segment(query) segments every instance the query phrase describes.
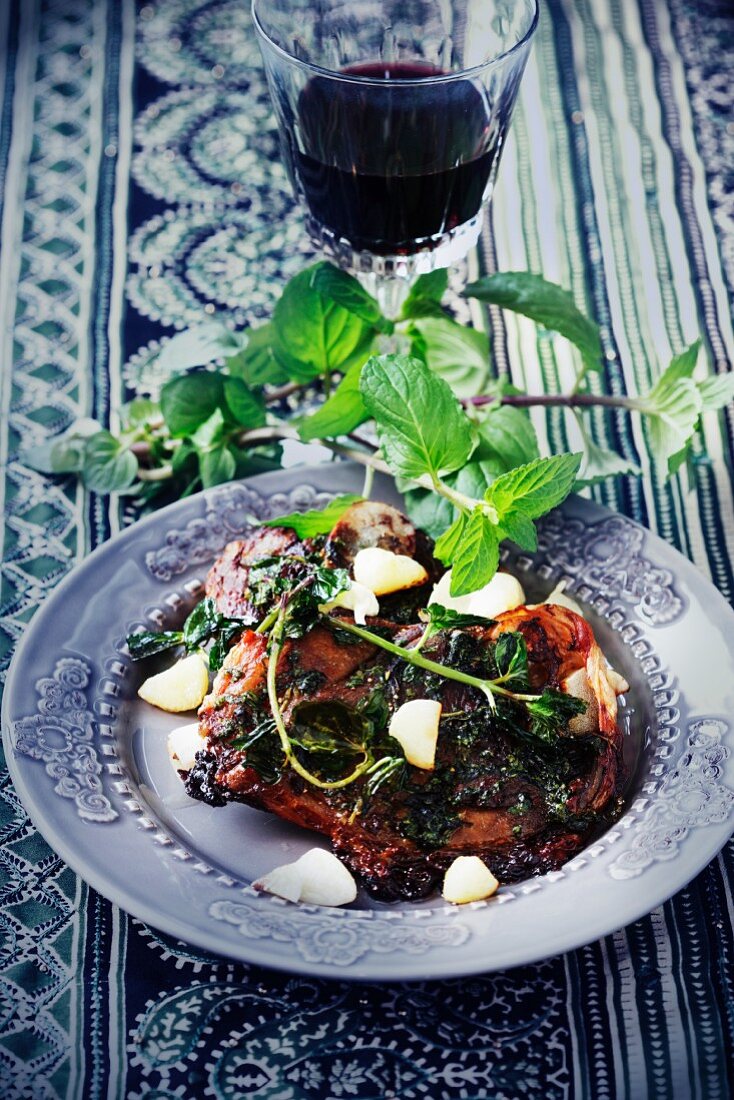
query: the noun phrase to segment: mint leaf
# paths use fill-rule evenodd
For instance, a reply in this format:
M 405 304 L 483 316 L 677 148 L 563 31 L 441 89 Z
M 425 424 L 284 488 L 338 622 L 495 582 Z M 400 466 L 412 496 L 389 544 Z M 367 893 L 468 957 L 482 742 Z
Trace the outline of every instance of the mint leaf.
M 301 421 L 298 426 L 299 434 L 304 441 L 326 438 L 332 438 L 350 433 L 369 417 L 361 395 L 359 386 L 363 364 L 357 361 L 347 372 L 333 393 L 315 413 Z
M 142 660 L 175 647 L 183 643 L 183 633 L 179 631 L 163 631 L 159 632 L 145 631 L 139 631 L 127 635 L 126 642 L 132 661 Z
M 143 428 L 153 419 L 160 415 L 160 406 L 148 398 L 136 397 L 122 408 L 122 419 L 127 429 Z
M 453 559 L 462 539 L 468 523 L 468 517 L 462 513 L 457 518 L 436 541 L 434 548 L 434 554 L 436 558 L 445 564 L 449 564 Z
M 236 466 L 236 460 L 232 453 L 226 446 L 222 445 L 208 450 L 198 452 L 199 462 L 199 468 L 202 484 L 205 489 L 230 481 L 234 477 Z
M 396 756 L 392 757 L 386 757 L 367 773 L 367 778 L 360 796 L 367 800 L 373 798 L 378 791 L 386 785 L 398 790 L 403 788 L 407 781 L 407 765 L 404 757 Z
M 714 411 L 724 407 L 734 400 L 734 373 L 729 373 L 709 377 L 698 383 L 699 392 L 701 399 L 703 411 Z
M 432 491 L 421 489 L 407 489 L 403 494 L 406 512 L 414 524 L 422 529 L 435 540 L 440 540 L 454 521 L 456 511 L 449 500 Z M 453 476 L 445 479 L 448 483 L 452 480 Z
M 527 645 L 521 632 L 508 631 L 500 634 L 497 640 L 494 651 L 494 657 L 499 675 L 508 683 L 512 683 L 517 690 L 527 686 L 529 681 Z
M 180 438 L 192 435 L 219 407 L 223 400 L 223 382 L 221 374 L 198 371 L 169 379 L 162 388 L 160 399 L 162 413 L 172 437 Z
M 314 579 L 312 585 L 305 590 L 310 600 L 315 603 L 329 602 L 337 597 L 340 593 L 349 589 L 351 582 L 347 571 L 340 568 L 317 567 L 314 571 Z
M 528 317 L 547 328 L 558 332 L 576 346 L 580 352 L 584 367 L 583 373 L 600 369 L 602 357 L 602 350 L 599 326 L 578 310 L 571 294 L 561 287 L 529 272 L 503 272 L 485 277 L 467 286 L 463 294 L 508 309 Z
M 293 529 L 300 538 L 307 538 L 329 533 L 349 507 L 363 499 L 360 495 L 347 494 L 336 497 L 322 509 L 284 515 L 262 522 L 265 527 L 285 527 Z
M 518 509 L 511 509 L 502 515 L 502 519 L 499 525 L 501 537 L 506 538 L 515 543 L 520 548 L 529 552 L 534 552 L 537 548 L 537 533 L 532 519 Z
M 82 471 L 82 478 L 86 488 L 91 491 L 104 493 L 118 491 L 129 487 L 135 479 L 138 469 L 138 462 L 136 456 L 108 431 L 103 430 L 98 432 L 86 441 L 84 452 L 84 465 Z
M 197 450 L 204 450 L 213 448 L 219 445 L 224 438 L 225 422 L 221 408 L 216 408 L 211 414 L 191 435 L 191 441 Z
M 181 631 L 140 631 L 129 634 L 125 640 L 132 659 L 138 661 L 183 644 L 188 652 L 194 652 L 212 638 L 213 644 L 208 655 L 209 668 L 214 672 L 219 669 L 234 639 L 245 629 L 247 624 L 241 619 L 227 617 L 219 611 L 213 598 L 206 597 L 196 605 L 185 621 Z
M 306 382 L 335 370 L 345 369 L 352 356 L 371 342 L 372 334 L 361 318 L 330 299 L 323 296 L 313 284 L 314 266 L 301 272 L 288 283 L 275 307 L 272 323 L 274 354 L 294 381 Z
M 448 284 L 448 269 L 438 269 L 432 272 L 419 276 L 412 285 L 402 308 L 400 316 L 402 320 L 431 315 L 444 315 L 439 303 L 445 294 Z
M 191 328 L 174 336 L 163 348 L 157 360 L 158 368 L 169 373 L 179 373 L 193 367 L 204 366 L 219 358 L 232 356 L 242 348 L 242 338 L 231 331 L 222 322 L 212 321 Z
M 318 567 L 312 571 L 310 585 L 300 590 L 289 600 L 284 632 L 286 637 L 295 638 L 302 637 L 320 614 L 318 605 L 328 603 L 350 587 L 350 579 L 346 570 Z
M 101 427 L 97 421 L 85 418 L 76 421 L 65 431 L 53 437 L 46 442 L 36 444 L 21 451 L 20 458 L 25 465 L 42 473 L 57 474 L 79 472 L 84 468 L 86 440 L 101 431 Z
M 487 489 L 500 473 L 505 473 L 505 465 L 495 458 L 477 458 L 478 447 L 471 460 L 458 471 L 445 479 L 451 487 L 468 496 L 478 499 L 482 499 Z
M 445 607 L 437 603 L 430 603 L 420 617 L 428 620 L 431 634 L 443 630 L 462 629 L 473 626 L 489 627 L 493 621 L 484 616 L 473 615 L 459 612 Z
M 218 610 L 214 600 L 210 597 L 205 597 L 194 608 L 185 621 L 182 633 L 184 643 L 188 650 L 196 649 L 212 634 L 218 629 L 219 624 L 223 617 Z
M 530 716 L 530 732 L 540 740 L 551 743 L 567 729 L 569 721 L 575 716 L 585 713 L 587 705 L 584 701 L 573 696 L 547 688 L 538 699 L 527 701 L 525 705 Z
M 223 390 L 225 407 L 234 423 L 245 428 L 255 428 L 263 425 L 266 419 L 264 403 L 260 397 L 255 395 L 241 378 L 231 377 L 224 377 L 223 382 Z
M 239 448 L 230 441 L 229 449 L 235 457 L 236 465 L 234 478 L 243 478 L 274 471 L 282 468 L 282 445 L 278 443 L 261 446 L 254 448 Z
M 686 450 L 696 428 L 701 410 L 701 397 L 697 387 L 691 379 L 678 381 L 675 391 L 650 396 L 649 401 L 640 403 L 635 406 L 649 416 L 646 425 L 651 454 L 655 460 L 670 465 L 682 451 Z
M 669 366 L 647 395 L 629 399 L 629 406 L 647 414 L 645 425 L 652 457 L 658 462 L 666 464 L 670 471 L 680 465 L 681 453 L 685 451 L 696 428 L 703 405 L 703 398 L 698 386 L 691 377 L 696 365 L 701 343 L 698 339 L 682 353 L 674 357 Z
M 584 437 L 584 455 L 575 488 L 596 484 L 610 477 L 625 475 L 640 475 L 641 471 L 635 464 L 614 451 L 602 448 L 582 429 Z
M 360 390 L 365 406 L 376 422 L 381 449 L 394 474 L 414 479 L 426 473 L 433 478 L 464 465 L 473 450 L 474 442 L 471 424 L 446 383 L 431 372 L 421 360 L 401 355 L 386 355 L 371 358 L 361 371 Z
M 193 652 L 210 638 L 214 638 L 214 644 L 209 653 L 209 668 L 215 671 L 219 669 L 233 639 L 244 629 L 246 624 L 242 620 L 228 618 L 219 612 L 214 601 L 208 596 L 196 606 L 187 618 L 181 631 L 140 631 L 129 634 L 126 641 L 131 658 L 137 661 L 183 644 L 188 652 Z
M 530 462 L 540 457 L 537 436 L 528 412 L 512 406 L 495 403 L 490 406 L 478 428 L 479 442 L 473 459 L 495 459 L 503 468 L 502 472 Z
M 457 596 L 467 594 L 480 588 L 489 582 L 496 572 L 499 561 L 499 536 L 497 528 L 484 513 L 481 507 L 477 507 L 470 515 L 454 553 L 451 580 L 450 595 Z
M 651 393 L 668 391 L 674 388 L 676 383 L 683 379 L 691 378 L 696 366 L 702 342 L 699 337 L 682 352 L 674 357 L 666 370 L 655 385 Z
M 273 326 L 269 323 L 257 327 L 248 329 L 246 333 L 241 334 L 241 339 L 246 339 L 244 346 L 227 360 L 227 371 L 230 375 L 241 378 L 248 386 L 261 386 L 267 384 L 282 384 L 289 380 L 288 373 L 275 357 L 272 346 L 273 338 Z
M 320 263 L 313 269 L 312 285 L 322 296 L 335 302 L 345 309 L 359 317 L 366 323 L 384 333 L 391 333 L 394 328 L 393 323 L 383 316 L 378 303 L 354 277 L 329 263 Z
M 222 410 L 218 407 L 205 422 L 199 426 L 191 436 L 191 441 L 196 451 L 202 485 L 206 489 L 230 480 L 234 477 L 236 466 L 236 459 L 226 444 L 226 426 Z
M 409 331 L 412 338 L 411 353 L 423 359 L 431 369 L 448 383 L 458 398 L 468 397 L 482 391 L 489 371 L 489 341 L 486 333 L 458 323 L 447 316 L 425 317 L 413 321 Z
M 505 514 L 516 510 L 521 512 L 530 519 L 538 518 L 562 502 L 572 489 L 582 456 L 578 454 L 563 454 L 546 458 L 541 458 L 500 475 L 486 491 L 485 500 L 496 509 L 500 523 Z
M 241 619 L 228 617 L 222 614 L 212 598 L 206 596 L 191 612 L 183 625 L 182 640 L 188 652 L 193 652 L 212 637 L 216 642 L 209 654 L 209 667 L 214 671 L 219 669 L 232 642 L 246 627 L 246 623 Z

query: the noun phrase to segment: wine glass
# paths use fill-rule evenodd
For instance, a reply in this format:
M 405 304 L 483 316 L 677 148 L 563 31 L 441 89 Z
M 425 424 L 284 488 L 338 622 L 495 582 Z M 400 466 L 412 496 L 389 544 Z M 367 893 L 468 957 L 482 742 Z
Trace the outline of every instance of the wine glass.
M 485 205 L 491 197 L 506 134 L 538 18 L 538 0 L 252 0 L 252 12 L 279 126 L 284 157 L 295 192 L 307 210 L 307 228 L 313 242 L 338 266 L 358 277 L 392 313 L 413 276 L 449 266 L 464 257 L 480 235 Z

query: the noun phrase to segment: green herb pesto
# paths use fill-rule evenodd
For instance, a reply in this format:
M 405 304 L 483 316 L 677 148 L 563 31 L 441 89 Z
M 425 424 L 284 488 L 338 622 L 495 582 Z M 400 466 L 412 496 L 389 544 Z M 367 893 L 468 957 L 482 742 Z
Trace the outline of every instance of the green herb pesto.
M 461 824 L 462 818 L 447 802 L 445 797 L 436 797 L 432 791 L 425 802 L 412 796 L 407 799 L 409 810 L 408 814 L 398 822 L 398 830 L 402 836 L 415 842 L 421 850 L 430 851 L 442 847 L 448 842 L 452 834 Z
M 306 671 L 294 669 L 294 688 L 300 694 L 307 696 L 314 694 L 327 683 L 327 677 L 321 670 L 310 670 Z
M 405 801 L 405 815 L 396 825 L 401 834 L 427 851 L 444 845 L 461 822 L 460 811 L 468 808 L 500 810 L 521 818 L 536 806 L 543 806 L 545 816 L 560 823 L 568 818 L 567 802 L 570 796 L 570 783 L 588 764 L 594 749 L 590 744 L 556 740 L 550 744 L 539 740 L 519 725 L 523 711 L 515 704 L 504 703 L 499 714 L 484 706 L 469 714 L 444 720 L 441 727 L 440 760 L 426 782 L 409 793 Z M 519 824 L 513 827 L 513 835 L 519 835 L 522 828 Z

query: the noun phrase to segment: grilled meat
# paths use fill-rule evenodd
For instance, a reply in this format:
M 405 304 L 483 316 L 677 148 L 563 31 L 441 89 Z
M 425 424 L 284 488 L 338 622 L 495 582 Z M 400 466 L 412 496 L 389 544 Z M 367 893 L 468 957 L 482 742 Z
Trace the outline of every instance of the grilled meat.
M 266 692 L 267 648 L 264 636 L 247 630 L 230 652 L 198 716 L 206 745 L 185 781 L 189 794 L 215 804 L 238 800 L 329 836 L 335 851 L 374 895 L 386 899 L 416 899 L 431 892 L 457 854 L 479 854 L 502 883 L 557 868 L 588 842 L 592 832 L 615 811 L 621 780 L 621 735 L 616 722 L 616 692 L 622 686 L 606 666 L 588 623 L 575 612 L 555 604 L 507 611 L 493 624 L 439 632 L 421 648 L 424 656 L 483 678 L 496 675 L 493 652 L 498 638 L 507 631 L 521 634 L 527 646 L 530 689 L 536 693 L 552 687 L 587 699 L 587 713 L 569 722 L 562 735 L 545 742 L 534 734 L 526 709 L 513 700 L 500 699 L 494 713 L 480 690 L 427 672 L 377 647 L 338 630 L 338 615 L 285 643 L 277 663 L 276 688 L 286 726 L 304 761 L 327 779 L 347 774 L 361 758 L 359 746 L 369 741 L 374 759 L 394 758 L 400 749 L 386 731 L 390 714 L 411 698 L 434 698 L 443 705 L 435 768 L 428 772 L 404 764 L 376 790 L 365 776 L 342 788 L 325 790 L 314 786 L 286 765 L 272 722 Z M 418 555 L 433 578 L 440 572 L 430 554 L 430 544 L 393 508 L 371 504 L 352 507 L 321 548 L 300 544 L 289 532 L 274 530 L 228 546 L 210 574 L 207 589 L 226 613 L 257 618 L 252 589 L 253 564 L 280 553 L 297 575 L 298 557 L 322 553 L 329 564 L 348 566 L 357 550 L 369 544 Z M 403 646 L 413 646 L 424 630 L 411 614 L 415 605 L 395 597 L 396 614 L 389 617 L 381 599 L 381 618 L 370 625 Z M 307 753 L 316 731 L 319 745 L 341 746 L 341 752 Z
M 312 552 L 314 544 L 310 542 L 301 542 L 292 529 L 260 527 L 245 539 L 230 542 L 210 570 L 205 587 L 206 595 L 214 599 L 220 611 L 230 617 L 242 618 L 246 623 L 256 624 L 259 617 L 252 597 L 251 575 L 260 573 L 257 566 L 274 558 L 294 559 L 293 573 L 297 575 L 297 559 L 306 557 Z M 252 579 L 255 583 L 259 578 L 255 575 Z

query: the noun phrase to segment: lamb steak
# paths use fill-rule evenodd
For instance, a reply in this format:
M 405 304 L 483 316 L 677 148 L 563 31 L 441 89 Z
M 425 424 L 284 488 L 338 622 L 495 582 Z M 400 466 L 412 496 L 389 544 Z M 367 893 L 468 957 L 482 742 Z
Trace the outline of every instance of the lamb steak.
M 380 786 L 364 776 L 342 788 L 324 790 L 311 784 L 286 765 L 273 727 L 266 690 L 267 644 L 265 636 L 247 628 L 230 651 L 199 713 L 200 732 L 206 741 L 185 781 L 189 795 L 215 805 L 237 800 L 329 837 L 334 850 L 373 895 L 386 900 L 422 898 L 433 891 L 456 855 L 478 854 L 505 884 L 557 868 L 587 844 L 618 811 L 622 774 L 622 735 L 617 723 L 617 693 L 626 685 L 608 669 L 587 620 L 565 606 L 549 604 L 521 607 L 498 616 L 496 623 L 438 632 L 421 649 L 430 659 L 484 677 L 495 674 L 493 649 L 503 632 L 521 634 L 527 647 L 530 687 L 535 693 L 550 688 L 585 698 L 587 713 L 570 721 L 561 736 L 545 741 L 534 734 L 523 707 L 502 698 L 493 712 L 481 690 L 429 673 L 339 629 L 339 611 L 284 644 L 277 663 L 276 689 L 290 737 L 305 753 L 315 736 L 320 745 L 356 746 L 368 740 L 375 760 L 392 759 L 401 751 L 387 731 L 390 714 L 409 699 L 430 698 L 442 702 L 442 718 L 434 770 L 397 765 Z M 254 625 L 260 614 L 253 599 L 266 563 L 296 580 L 305 561 L 317 559 L 330 566 L 349 568 L 358 549 L 374 544 L 417 557 L 429 571 L 429 581 L 419 589 L 380 600 L 380 616 L 367 624 L 403 646 L 413 646 L 424 631 L 415 610 L 426 605 L 431 584 L 443 570 L 432 557 L 430 541 L 394 508 L 370 503 L 353 505 L 328 538 L 302 544 L 289 529 L 262 529 L 225 549 L 208 576 L 207 592 L 227 615 L 238 615 Z M 352 756 L 319 751 L 316 758 L 324 778 L 337 778 L 361 759 L 356 748 Z

